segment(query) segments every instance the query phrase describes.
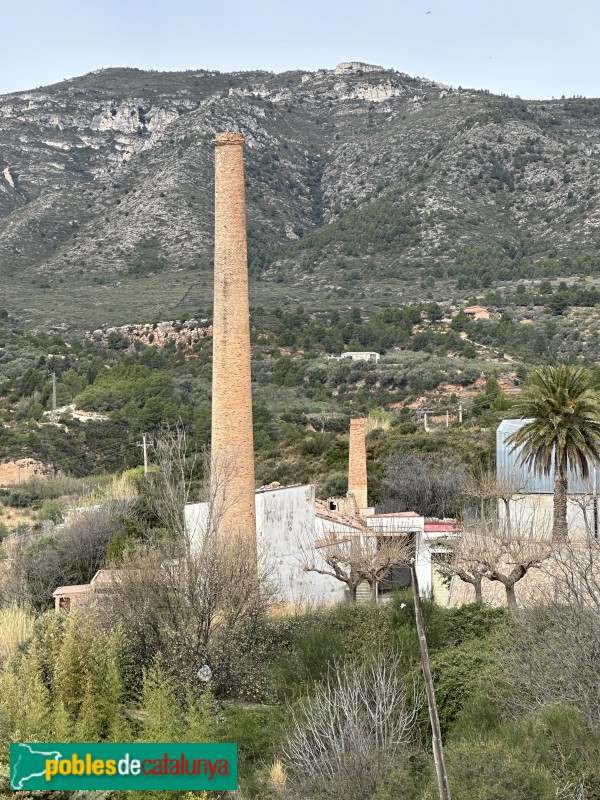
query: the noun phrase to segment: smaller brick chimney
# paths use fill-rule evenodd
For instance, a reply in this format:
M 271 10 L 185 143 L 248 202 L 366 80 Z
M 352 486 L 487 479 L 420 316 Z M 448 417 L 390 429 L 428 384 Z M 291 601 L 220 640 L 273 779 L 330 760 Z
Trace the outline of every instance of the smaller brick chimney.
M 356 505 L 356 509 L 359 514 L 368 515 L 369 511 L 368 506 L 367 491 L 368 487 L 367 480 L 365 431 L 365 420 L 361 418 L 350 419 L 349 465 L 348 495 L 352 495 Z

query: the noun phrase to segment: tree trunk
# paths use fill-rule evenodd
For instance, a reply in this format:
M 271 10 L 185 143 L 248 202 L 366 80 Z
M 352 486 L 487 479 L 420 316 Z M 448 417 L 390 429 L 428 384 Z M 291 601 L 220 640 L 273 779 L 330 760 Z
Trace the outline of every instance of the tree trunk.
M 506 499 L 507 498 L 502 498 L 505 508 L 505 524 L 506 532 L 510 537 L 511 531 L 511 521 L 510 502 L 510 498 Z
M 475 590 L 475 602 L 479 604 L 483 604 L 482 591 L 482 576 L 475 576 L 473 581 L 473 585 Z
M 372 598 L 373 602 L 377 603 L 378 601 L 378 584 L 377 580 L 374 579 L 370 584 Z
M 451 800 L 450 790 L 445 766 L 440 726 L 431 671 L 421 606 L 415 560 L 411 561 L 411 575 L 414 601 L 415 617 L 419 643 L 422 667 L 425 685 L 432 731 L 432 745 L 440 800 Z
M 516 607 L 517 605 L 516 597 L 515 592 L 515 584 L 505 584 L 506 595 L 507 599 L 507 605 L 510 607 Z
M 555 473 L 553 503 L 553 527 L 552 540 L 554 544 L 558 544 L 566 542 L 568 537 L 567 516 L 567 490 L 568 486 L 567 469 L 567 459 L 565 455 L 560 461 L 555 456 Z

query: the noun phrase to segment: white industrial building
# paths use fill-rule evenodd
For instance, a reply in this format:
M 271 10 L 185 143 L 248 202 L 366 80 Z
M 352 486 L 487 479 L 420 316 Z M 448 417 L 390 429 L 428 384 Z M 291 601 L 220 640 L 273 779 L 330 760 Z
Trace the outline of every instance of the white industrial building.
M 331 576 L 306 570 L 307 548 L 313 547 L 317 550 L 333 539 L 354 536 L 409 537 L 414 543 L 417 573 L 422 594 L 429 595 L 434 592 L 438 601 L 445 602 L 447 594 L 435 567 L 436 554 L 444 548 L 437 545 L 441 534 L 436 527 L 427 525 L 424 518 L 413 512 L 379 514 L 363 517 L 341 513 L 338 509 L 347 498 L 334 498 L 325 502 L 315 499 L 315 485 L 307 484 L 284 487 L 275 484 L 259 488 L 255 493 L 258 556 L 265 561 L 274 572 L 284 602 L 294 606 L 340 602 L 349 598 L 346 584 Z M 185 509 L 186 526 L 192 550 L 200 545 L 208 512 L 208 503 L 188 504 Z M 380 588 L 379 596 L 394 585 L 409 585 L 408 568 L 398 568 L 393 576 L 393 581 L 385 581 Z M 370 589 L 365 584 L 357 593 L 357 600 L 370 598 Z

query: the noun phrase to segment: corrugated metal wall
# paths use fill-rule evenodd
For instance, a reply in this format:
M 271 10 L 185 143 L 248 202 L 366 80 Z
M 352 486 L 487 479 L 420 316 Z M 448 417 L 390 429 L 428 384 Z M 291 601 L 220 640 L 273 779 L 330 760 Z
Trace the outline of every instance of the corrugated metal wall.
M 450 583 L 433 562 L 432 564 L 432 596 L 434 602 L 444 607 L 448 607 L 450 588 Z
M 509 436 L 531 420 L 511 419 L 503 420 L 497 429 L 496 442 L 497 476 L 499 480 L 514 483 L 519 493 L 553 493 L 554 470 L 547 476 L 534 474 L 532 468 L 518 464 L 520 448 L 511 453 L 511 446 L 506 442 Z M 590 465 L 590 479 L 584 480 L 579 473 L 572 470 L 569 474 L 569 492 L 576 493 L 597 493 L 600 486 L 600 477 L 598 469 Z
M 369 603 L 373 601 L 373 596 L 372 592 L 371 587 L 367 581 L 363 580 L 358 584 L 356 594 L 356 602 L 362 604 Z

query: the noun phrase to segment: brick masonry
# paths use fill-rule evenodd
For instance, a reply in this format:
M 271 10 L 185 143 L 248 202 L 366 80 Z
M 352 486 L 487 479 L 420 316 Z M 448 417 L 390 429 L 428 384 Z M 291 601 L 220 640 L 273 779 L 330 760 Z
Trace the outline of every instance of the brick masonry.
M 215 227 L 213 355 L 211 477 L 213 500 L 216 504 L 216 513 L 220 515 L 220 529 L 229 535 L 256 537 L 254 459 L 252 409 L 247 251 L 243 154 L 244 137 L 237 133 L 225 132 L 215 136 Z
M 368 507 L 367 493 L 367 477 L 365 431 L 365 420 L 361 418 L 350 419 L 349 465 L 348 493 L 354 496 L 358 510 L 365 509 Z

